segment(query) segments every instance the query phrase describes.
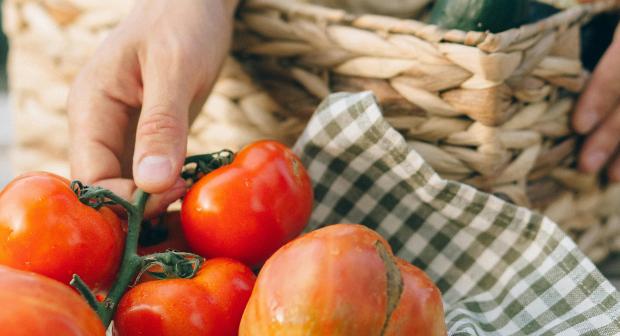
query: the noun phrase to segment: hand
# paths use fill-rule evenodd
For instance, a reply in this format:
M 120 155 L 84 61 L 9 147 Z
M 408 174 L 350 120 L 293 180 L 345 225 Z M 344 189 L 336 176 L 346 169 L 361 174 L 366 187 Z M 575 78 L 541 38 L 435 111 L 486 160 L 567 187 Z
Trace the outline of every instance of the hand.
M 608 164 L 608 175 L 613 182 L 620 182 L 620 44 L 620 29 L 617 29 L 614 40 L 597 67 L 589 84 L 577 105 L 573 120 L 573 127 L 580 134 L 588 135 L 579 157 L 579 168 L 583 171 L 589 173 L 597 173 Z
M 107 188 L 130 200 L 137 186 L 153 195 L 147 205 L 147 216 L 161 211 L 185 192 L 184 181 L 178 177 L 185 157 L 189 123 L 199 111 L 212 87 L 229 49 L 232 30 L 233 14 L 237 0 L 139 0 L 130 14 L 110 35 L 75 80 L 68 102 L 68 110 L 70 125 L 70 157 L 72 176 L 84 182 Z

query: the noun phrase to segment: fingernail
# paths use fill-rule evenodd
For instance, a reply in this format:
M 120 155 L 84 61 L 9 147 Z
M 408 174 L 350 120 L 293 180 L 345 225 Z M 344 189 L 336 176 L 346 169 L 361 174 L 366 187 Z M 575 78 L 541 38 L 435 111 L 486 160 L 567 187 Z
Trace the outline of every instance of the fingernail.
M 595 172 L 598 171 L 605 162 L 607 158 L 607 156 L 604 152 L 600 151 L 594 151 L 586 156 L 585 161 L 586 168 L 591 172 Z
M 141 181 L 142 183 L 149 184 L 159 184 L 164 182 L 169 179 L 172 173 L 172 167 L 171 163 L 169 159 L 163 156 L 148 156 L 143 158 L 140 162 L 138 166 L 137 172 L 137 176 Z

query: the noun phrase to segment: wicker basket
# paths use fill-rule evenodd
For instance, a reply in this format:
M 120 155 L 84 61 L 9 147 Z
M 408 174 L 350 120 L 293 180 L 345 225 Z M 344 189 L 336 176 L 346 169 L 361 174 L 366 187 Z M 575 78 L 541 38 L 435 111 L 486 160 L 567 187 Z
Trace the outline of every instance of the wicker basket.
M 444 177 L 460 180 L 508 199 L 515 203 L 540 209 L 557 221 L 576 238 L 580 246 L 593 260 L 600 261 L 612 250 L 620 249 L 620 219 L 617 205 L 620 201 L 620 186 L 603 187 L 596 176 L 584 175 L 573 169 L 576 150 L 576 137 L 570 128 L 569 117 L 577 93 L 583 88 L 588 76 L 580 61 L 580 29 L 593 15 L 616 7 L 619 1 L 603 1 L 582 5 L 554 2 L 568 8 L 542 21 L 500 33 L 449 31 L 417 21 L 374 15 L 357 15 L 345 10 L 317 6 L 300 1 L 268 0 L 248 0 L 239 16 L 235 52 L 256 79 L 285 110 L 307 116 L 321 99 L 333 91 L 373 90 L 393 126 L 401 132 L 418 152 Z M 430 1 L 418 0 L 423 6 Z
M 389 3 L 382 9 L 377 7 L 378 2 L 355 0 L 345 1 L 358 6 L 349 11 L 307 4 L 301 1 L 248 0 L 240 12 L 237 27 L 235 54 L 244 67 L 230 58 L 202 113 L 193 126 L 188 149 L 192 153 L 228 147 L 234 149 L 253 139 L 267 137 L 292 142 L 320 100 L 333 91 L 374 90 L 390 121 L 443 177 L 460 180 L 507 198 L 520 205 L 537 207 L 557 221 L 576 238 L 581 248 L 595 261 L 600 261 L 612 250 L 620 250 L 620 214 L 616 205 L 620 200 L 620 186 L 604 188 L 595 176 L 582 175 L 573 169 L 576 140 L 569 127 L 569 114 L 575 101 L 574 94 L 581 90 L 587 78 L 579 60 L 579 29 L 592 15 L 613 8 L 617 1 L 602 1 L 585 5 L 563 4 L 570 8 L 540 22 L 497 34 L 478 32 L 445 31 L 422 22 L 385 16 L 356 14 L 369 8 L 378 12 L 392 14 Z M 131 1 L 69 0 L 5 0 L 4 22 L 11 44 L 9 71 L 17 133 L 14 161 L 17 171 L 44 169 L 67 174 L 66 155 L 67 148 L 65 100 L 70 82 L 104 36 L 129 10 Z M 426 16 L 429 0 L 407 0 L 408 15 Z M 321 0 L 328 5 L 337 1 Z
M 8 67 L 13 118 L 16 130 L 12 155 L 12 164 L 16 173 L 34 170 L 46 170 L 69 177 L 68 156 L 68 125 L 66 119 L 66 101 L 72 80 L 110 30 L 127 14 L 132 5 L 133 1 L 69 0 L 5 0 L 3 9 L 4 29 L 10 40 L 10 51 Z M 201 153 L 227 148 L 235 149 L 258 138 L 274 138 L 291 144 L 306 125 L 292 115 L 279 115 L 282 110 L 262 89 L 252 83 L 251 79 L 234 59 L 230 57 L 225 64 L 221 76 L 203 110 L 192 126 L 188 149 L 190 154 Z

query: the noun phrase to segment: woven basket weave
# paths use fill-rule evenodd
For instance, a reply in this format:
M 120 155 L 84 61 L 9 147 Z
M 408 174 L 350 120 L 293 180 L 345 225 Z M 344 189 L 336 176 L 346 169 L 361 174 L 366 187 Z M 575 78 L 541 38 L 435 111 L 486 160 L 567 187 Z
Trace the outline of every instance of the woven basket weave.
M 600 261 L 612 250 L 620 249 L 620 219 L 617 205 L 620 201 L 620 186 L 601 186 L 597 177 L 581 174 L 575 170 L 576 136 L 570 128 L 569 117 L 576 95 L 584 86 L 588 76 L 580 61 L 580 29 L 593 15 L 616 7 L 619 1 L 602 1 L 581 5 L 566 1 L 552 3 L 567 7 L 563 11 L 545 20 L 500 33 L 449 31 L 422 22 L 375 15 L 357 15 L 344 10 L 317 6 L 300 1 L 266 0 L 248 0 L 240 16 L 235 51 L 253 75 L 282 107 L 306 115 L 328 92 L 373 90 L 393 126 L 400 130 L 413 147 L 444 177 L 460 180 L 508 199 L 517 204 L 540 209 L 563 226 L 578 242 L 580 247 L 595 261 Z M 422 10 L 420 18 L 428 14 Z
M 620 250 L 620 216 L 616 205 L 620 200 L 620 186 L 604 187 L 595 176 L 582 175 L 573 169 L 576 140 L 569 126 L 569 115 L 575 100 L 574 94 L 581 90 L 587 78 L 579 60 L 579 28 L 595 14 L 613 8 L 618 1 L 601 1 L 579 6 L 563 0 L 567 9 L 542 21 L 498 34 L 479 32 L 446 31 L 421 22 L 385 16 L 356 14 L 369 9 L 394 16 L 394 10 L 389 3 L 382 8 L 373 1 L 348 0 L 350 11 L 312 5 L 299 1 L 247 0 L 239 14 L 234 51 L 243 68 L 231 57 L 202 113 L 193 126 L 188 148 L 192 154 L 226 147 L 234 149 L 254 139 L 267 137 L 292 142 L 320 100 L 331 92 L 373 90 L 390 121 L 440 174 L 497 194 L 518 204 L 541 209 L 574 236 L 583 250 L 597 262 L 613 250 Z M 66 174 L 67 128 L 65 118 L 65 102 L 70 81 L 109 30 L 129 11 L 131 1 L 65 0 L 5 0 L 4 23 L 11 42 L 9 71 L 17 133 L 14 161 L 18 171 L 44 169 Z M 407 0 L 407 16 L 425 17 L 429 0 Z M 322 0 L 321 4 L 330 5 L 338 1 Z
M 12 111 L 16 129 L 12 161 L 15 173 L 34 170 L 45 170 L 69 176 L 68 157 L 68 125 L 66 119 L 66 101 L 72 80 L 108 33 L 131 9 L 133 1 L 69 0 L 5 0 L 3 9 L 4 29 L 10 40 L 9 71 Z M 252 83 L 251 79 L 233 58 L 228 58 L 211 95 L 192 127 L 188 147 L 189 154 L 203 153 L 224 148 L 238 149 L 242 145 L 259 138 L 274 138 L 291 144 L 306 125 L 292 115 L 279 115 L 283 110 L 262 90 Z

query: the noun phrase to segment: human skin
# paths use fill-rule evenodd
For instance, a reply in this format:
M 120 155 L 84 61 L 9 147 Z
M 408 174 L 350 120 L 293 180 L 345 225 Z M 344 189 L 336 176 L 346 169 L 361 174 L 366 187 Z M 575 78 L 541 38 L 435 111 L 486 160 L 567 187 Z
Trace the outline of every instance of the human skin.
M 579 167 L 582 171 L 589 173 L 596 173 L 606 169 L 610 179 L 616 182 L 620 182 L 620 29 L 616 29 L 615 38 L 598 65 L 586 89 L 578 102 L 573 119 L 573 127 L 577 132 L 586 136 L 578 161 Z
M 70 160 L 72 177 L 85 183 L 97 185 L 110 189 L 126 199 L 131 199 L 137 186 L 152 195 L 147 205 L 146 216 L 155 215 L 185 193 L 185 184 L 179 176 L 185 155 L 189 124 L 200 110 L 213 85 L 230 46 L 234 12 L 238 0 L 138 0 L 131 12 L 107 38 L 77 77 L 69 95 L 68 110 L 70 129 Z

